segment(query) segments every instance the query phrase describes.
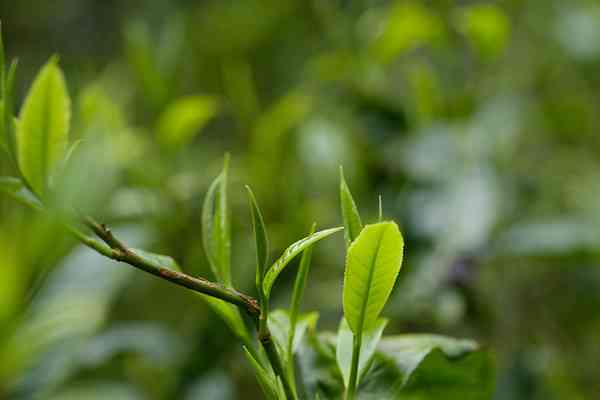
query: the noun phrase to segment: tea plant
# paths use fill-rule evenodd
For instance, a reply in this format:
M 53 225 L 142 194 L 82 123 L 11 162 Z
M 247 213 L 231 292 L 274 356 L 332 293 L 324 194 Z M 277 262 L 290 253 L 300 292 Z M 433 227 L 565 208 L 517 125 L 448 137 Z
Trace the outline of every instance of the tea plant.
M 0 190 L 34 210 L 58 218 L 66 230 L 84 245 L 105 257 L 121 262 L 198 293 L 223 320 L 242 343 L 244 352 L 266 397 L 270 399 L 374 399 L 391 398 L 414 399 L 485 399 L 491 396 L 493 374 L 489 356 L 472 341 L 422 334 L 381 337 L 388 321 L 380 315 L 392 291 L 403 261 L 404 241 L 396 222 L 383 220 L 381 206 L 379 221 L 364 226 L 342 171 L 340 175 L 340 197 L 343 226 L 316 231 L 315 225 L 307 236 L 290 245 L 276 261 L 271 262 L 267 228 L 257 201 L 250 187 L 246 187 L 248 196 L 256 249 L 256 298 L 237 290 L 233 284 L 231 262 L 231 224 L 228 203 L 228 156 L 221 172 L 210 186 L 203 205 L 202 220 L 202 243 L 215 281 L 188 274 L 170 257 L 131 247 L 115 235 L 110 228 L 84 213 L 77 203 L 61 194 L 62 182 L 72 154 L 77 151 L 77 142 L 69 144 L 70 116 L 70 100 L 64 77 L 55 56 L 39 71 L 18 114 L 15 109 L 13 88 L 15 79 L 16 61 L 7 67 L 0 42 L 0 144 L 11 163 L 16 176 L 0 177 Z M 317 312 L 301 313 L 301 305 L 311 266 L 311 254 L 314 244 L 344 230 L 347 258 L 343 288 L 343 315 L 337 334 L 317 331 Z M 298 255 L 300 259 L 288 310 L 271 309 L 270 296 L 280 274 Z

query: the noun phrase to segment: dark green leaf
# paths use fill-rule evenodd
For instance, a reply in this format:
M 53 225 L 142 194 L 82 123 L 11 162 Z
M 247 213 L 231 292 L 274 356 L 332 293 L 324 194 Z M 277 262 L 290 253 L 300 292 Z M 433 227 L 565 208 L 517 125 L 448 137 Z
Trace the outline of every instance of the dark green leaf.
M 462 340 L 436 335 L 419 334 L 421 335 L 401 335 L 382 339 L 378 347 L 378 353 L 387 360 L 391 360 L 400 372 L 400 376 L 394 384 L 388 382 L 386 386 L 394 391 L 392 398 L 431 400 L 442 398 L 452 400 L 486 400 L 491 398 L 494 382 L 493 361 L 488 353 L 478 350 L 478 345 L 470 340 Z M 369 379 L 373 377 L 369 372 Z
M 429 353 L 419 365 L 399 392 L 402 399 L 413 400 L 433 400 L 442 398 L 449 400 L 487 400 L 492 397 L 494 385 L 494 371 L 492 359 L 486 352 L 475 352 L 458 359 L 449 358 L 442 350 L 436 348 Z

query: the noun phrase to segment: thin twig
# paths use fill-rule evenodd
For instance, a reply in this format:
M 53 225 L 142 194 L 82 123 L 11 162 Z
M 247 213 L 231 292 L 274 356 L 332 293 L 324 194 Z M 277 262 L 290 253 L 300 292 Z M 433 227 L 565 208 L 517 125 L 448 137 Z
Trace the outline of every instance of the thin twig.
M 256 299 L 235 290 L 202 278 L 193 277 L 184 273 L 167 268 L 157 263 L 142 257 L 119 240 L 115 236 L 108 227 L 97 222 L 92 217 L 83 217 L 83 224 L 90 228 L 106 245 L 98 242 L 88 237 L 75 229 L 69 229 L 83 244 L 114 260 L 125 263 L 161 278 L 194 291 L 215 297 L 240 307 L 252 317 L 256 319 L 260 314 L 260 308 Z

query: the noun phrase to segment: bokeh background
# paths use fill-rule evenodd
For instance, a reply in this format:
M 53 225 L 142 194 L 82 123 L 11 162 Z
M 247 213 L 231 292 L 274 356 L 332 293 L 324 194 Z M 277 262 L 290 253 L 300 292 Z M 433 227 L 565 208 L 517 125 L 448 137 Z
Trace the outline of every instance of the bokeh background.
M 391 319 L 386 333 L 433 332 L 476 339 L 495 354 L 497 369 L 496 399 L 593 399 L 600 393 L 600 83 L 600 5 L 594 0 L 420 1 L 344 0 L 144 1 L 88 0 L 0 0 L 0 16 L 8 56 L 19 58 L 17 97 L 21 102 L 38 68 L 53 54 L 59 54 L 73 101 L 72 140 L 82 139 L 75 168 L 63 190 L 68 199 L 78 198 L 98 218 L 113 225 L 129 243 L 175 257 L 188 273 L 211 277 L 200 239 L 202 199 L 226 152 L 231 154 L 234 277 L 237 287 L 253 294 L 254 256 L 251 222 L 243 185 L 251 184 L 265 213 L 274 257 L 290 243 L 304 235 L 315 220 L 321 228 L 340 224 L 337 186 L 341 164 L 365 220 L 376 219 L 378 194 L 382 195 L 385 216 L 399 222 L 407 240 L 405 264 L 385 315 Z M 262 396 L 235 338 L 199 297 L 128 267 L 105 260 L 74 242 L 55 222 L 0 197 L 0 399 L 258 399 Z M 303 309 L 320 311 L 319 329 L 336 329 L 341 313 L 344 244 L 341 236 L 317 245 Z M 285 307 L 293 280 L 292 267 L 275 289 L 274 302 Z M 8 161 L 0 159 L 1 175 L 12 174 Z

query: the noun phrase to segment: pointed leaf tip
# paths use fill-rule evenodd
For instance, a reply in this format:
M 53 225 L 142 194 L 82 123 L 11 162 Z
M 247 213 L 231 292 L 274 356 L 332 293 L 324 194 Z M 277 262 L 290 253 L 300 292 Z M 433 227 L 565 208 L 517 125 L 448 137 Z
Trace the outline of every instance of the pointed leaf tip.
M 354 200 L 345 179 L 342 166 L 340 166 L 340 202 L 343 221 L 344 222 L 346 243 L 348 247 L 356 238 L 362 229 L 362 225 L 361 218 Z
M 257 255 L 257 272 L 256 282 L 258 286 L 262 285 L 262 279 L 266 270 L 268 261 L 269 245 L 266 228 L 262 214 L 255 197 L 250 187 L 247 184 L 245 187 L 247 191 L 249 199 L 255 239 Z

